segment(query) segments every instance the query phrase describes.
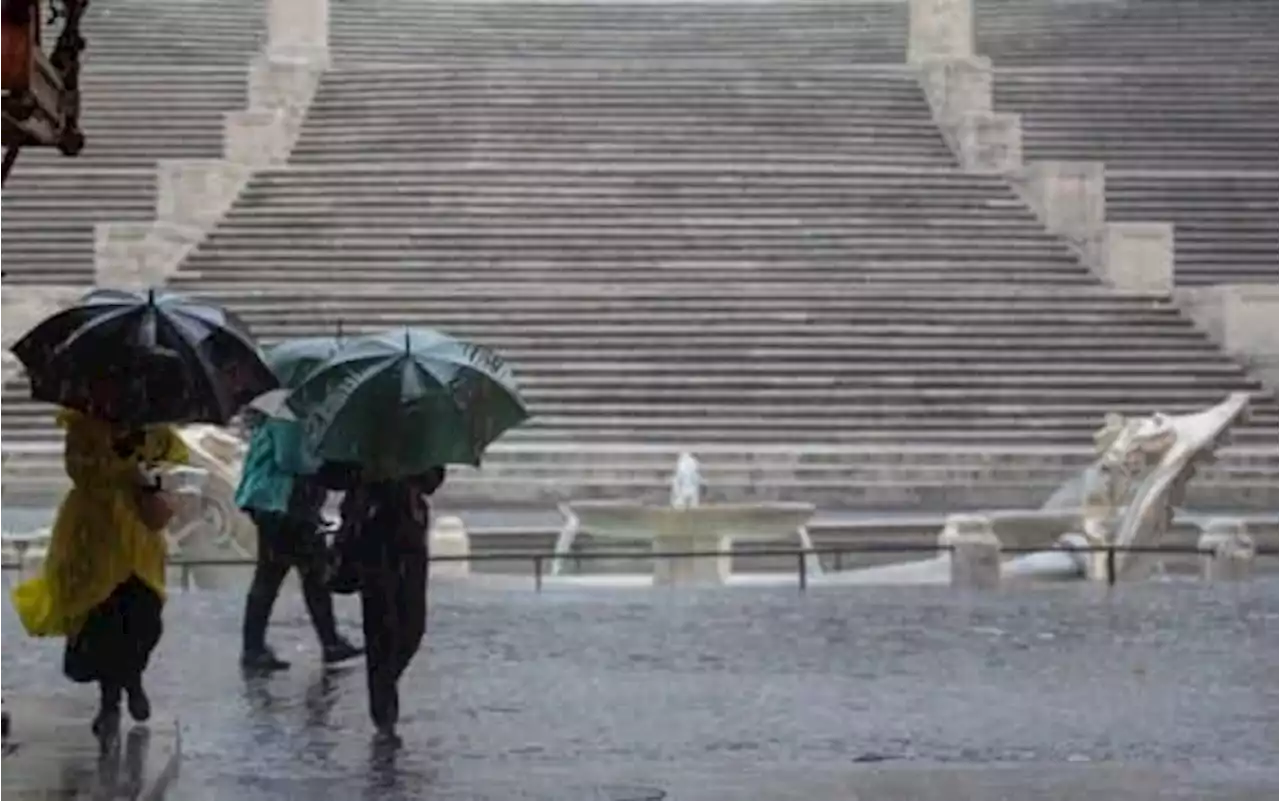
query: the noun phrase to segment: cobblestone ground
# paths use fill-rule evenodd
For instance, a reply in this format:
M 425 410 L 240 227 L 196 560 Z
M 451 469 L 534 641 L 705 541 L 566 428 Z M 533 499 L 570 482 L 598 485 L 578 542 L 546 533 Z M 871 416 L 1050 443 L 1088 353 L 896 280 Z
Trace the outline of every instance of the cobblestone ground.
M 154 701 L 183 720 L 185 755 L 178 799 L 239 799 L 587 799 L 893 799 L 1275 798 L 1277 754 L 1277 583 L 1264 579 L 1237 585 L 1166 583 L 1105 588 L 1075 585 L 968 596 L 943 588 L 742 589 L 694 592 L 563 590 L 545 593 L 439 584 L 434 587 L 428 644 L 402 683 L 405 747 L 393 760 L 370 749 L 361 666 L 324 673 L 298 598 L 282 598 L 272 635 L 275 645 L 296 664 L 287 674 L 247 682 L 236 667 L 241 596 L 234 593 L 174 594 L 166 612 L 167 631 L 149 680 Z M 93 693 L 60 679 L 60 643 L 27 640 L 6 602 L 3 620 L 3 685 L 6 692 Z M 344 627 L 358 635 L 358 607 L 341 598 Z

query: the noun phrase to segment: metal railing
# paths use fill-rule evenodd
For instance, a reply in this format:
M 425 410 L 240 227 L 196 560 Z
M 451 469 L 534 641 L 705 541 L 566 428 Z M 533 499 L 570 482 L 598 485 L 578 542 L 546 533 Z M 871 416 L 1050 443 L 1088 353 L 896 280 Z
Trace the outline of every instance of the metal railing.
M 706 558 L 789 557 L 795 559 L 798 590 L 805 591 L 809 584 L 808 557 L 831 556 L 839 570 L 845 556 L 861 554 L 951 553 L 955 546 L 923 543 L 861 543 L 817 548 L 770 548 L 663 551 L 631 549 L 605 549 L 565 554 L 542 551 L 513 550 L 455 555 L 435 555 L 427 557 L 430 563 L 469 563 L 527 561 L 531 562 L 536 592 L 542 592 L 548 564 L 564 558 L 577 562 L 626 559 L 631 560 L 652 560 Z M 1068 554 L 1104 554 L 1107 585 L 1114 585 L 1117 580 L 1116 558 L 1119 553 L 1176 556 L 1213 556 L 1214 551 L 1193 545 L 1133 546 L 1101 545 L 1055 549 Z M 180 568 L 180 579 L 183 587 L 190 586 L 190 570 L 199 567 L 252 567 L 256 562 L 249 558 L 167 559 L 167 566 Z M 26 546 L 11 544 L 18 556 L 0 563 L 0 570 L 22 572 Z M 1012 546 L 1000 548 L 1000 555 L 1023 555 L 1055 551 L 1046 547 Z M 1258 546 L 1253 550 L 1256 557 L 1276 557 L 1280 552 L 1276 547 Z

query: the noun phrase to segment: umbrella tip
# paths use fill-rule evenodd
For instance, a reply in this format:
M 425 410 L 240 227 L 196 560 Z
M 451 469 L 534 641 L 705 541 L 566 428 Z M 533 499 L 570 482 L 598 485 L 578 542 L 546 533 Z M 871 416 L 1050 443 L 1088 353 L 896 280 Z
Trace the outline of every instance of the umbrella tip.
M 147 293 L 147 299 L 148 305 L 155 305 L 155 288 L 148 288 Z
M 404 332 L 405 348 L 406 355 L 412 352 L 410 333 L 409 329 L 406 328 Z

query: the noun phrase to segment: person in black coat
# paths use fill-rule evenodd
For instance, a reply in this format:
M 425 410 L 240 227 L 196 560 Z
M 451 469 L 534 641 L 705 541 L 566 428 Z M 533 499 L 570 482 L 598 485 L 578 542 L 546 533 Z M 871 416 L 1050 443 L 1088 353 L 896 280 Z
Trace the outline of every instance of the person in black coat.
M 419 648 L 425 632 L 427 611 L 429 498 L 443 483 L 446 471 L 441 466 L 416 476 L 396 480 L 361 484 L 352 489 L 344 506 L 344 515 L 354 516 L 358 544 L 352 549 L 361 597 L 370 713 L 381 741 L 398 744 L 396 730 L 399 714 L 398 681 Z

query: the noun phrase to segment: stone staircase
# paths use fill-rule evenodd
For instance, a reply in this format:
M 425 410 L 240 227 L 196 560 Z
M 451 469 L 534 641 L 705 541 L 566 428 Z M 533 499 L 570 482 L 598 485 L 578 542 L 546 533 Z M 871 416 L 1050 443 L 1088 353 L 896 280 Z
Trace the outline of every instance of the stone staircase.
M 1277 75 L 1186 69 L 1102 70 L 1083 68 L 1066 73 L 1033 69 L 1004 69 L 995 61 L 998 72 L 994 89 L 997 108 L 1022 114 L 1023 149 L 1027 158 L 1102 160 L 1109 169 L 1224 170 L 1260 169 L 1275 173 L 1277 154 Z
M 329 72 L 322 81 L 289 162 L 296 165 L 449 164 L 490 161 L 519 165 L 622 164 L 679 165 L 711 160 L 776 167 L 874 164 L 952 168 L 954 160 L 940 138 L 913 78 L 903 68 L 794 65 L 779 67 L 713 62 L 694 67 L 629 62 L 564 65 L 553 62 L 495 59 L 441 71 L 402 66 Z
M 703 458 L 712 500 L 803 499 L 836 508 L 937 510 L 1037 505 L 1085 462 L 1104 412 L 1189 411 L 1236 389 L 1255 391 L 1260 401 L 1221 463 L 1199 474 L 1188 506 L 1274 508 L 1276 501 L 1276 400 L 1217 350 L 1163 294 L 1106 289 L 1063 239 L 1051 235 L 1003 177 L 959 170 L 913 74 L 901 66 L 906 45 L 906 4 L 365 3 L 333 3 L 329 49 L 334 67 L 323 77 L 286 166 L 258 171 L 173 278 L 176 287 L 223 301 L 243 315 L 264 340 L 408 324 L 434 326 L 493 345 L 512 360 L 537 417 L 498 443 L 481 472 L 459 470 L 444 499 L 451 506 L 543 506 L 572 497 L 664 497 L 675 456 L 687 448 Z M 5 448 L 22 466 L 6 473 L 5 495 L 46 496 L 59 471 L 49 416 L 15 382 L 4 387 Z
M 1106 165 L 1107 218 L 1119 221 L 1166 221 L 1175 224 L 1175 282 L 1181 286 L 1250 282 L 1274 283 L 1278 256 L 1276 244 L 1277 82 L 1275 75 L 1241 75 L 1236 73 L 1196 71 L 1089 72 L 1082 70 L 1069 74 L 1000 69 L 995 89 L 997 107 L 1021 113 L 1024 155 L 1027 159 L 1101 161 Z
M 974 0 L 976 49 L 1000 65 L 1053 65 L 1066 71 L 1097 66 L 1178 68 L 1235 64 L 1254 70 L 1276 71 L 1277 7 L 1271 0 Z
M 841 2 L 801 0 L 794 2 L 702 2 L 685 4 L 637 2 L 582 3 L 578 2 L 352 2 L 335 0 L 330 9 L 330 51 L 335 65 L 361 68 L 371 64 L 416 64 L 423 68 L 443 63 L 517 57 L 531 61 L 562 60 L 653 65 L 683 61 L 698 64 L 726 60 L 747 68 L 761 61 L 891 64 L 901 64 L 907 34 L 907 5 L 902 2 Z
M 261 0 L 238 0 L 214 4 L 175 0 L 153 3 L 114 1 L 91 4 L 82 28 L 89 43 L 82 80 L 82 126 L 88 139 L 85 150 L 76 158 L 65 158 L 51 149 L 24 150 L 0 200 L 4 222 L 4 285 L 63 285 L 87 288 L 94 283 L 94 227 L 96 223 L 138 221 L 154 216 L 156 161 L 168 158 L 217 158 L 222 152 L 223 114 L 244 106 L 247 65 L 262 41 Z
M 1175 279 L 1180 288 L 1229 283 L 1254 283 L 1275 285 L 1277 274 L 1277 172 L 1272 170 L 1183 172 L 1173 171 L 1107 170 L 1107 216 L 1117 220 L 1167 220 L 1174 224 L 1176 257 Z
M 1020 114 L 1025 159 L 1099 161 L 1105 163 L 1107 217 L 1117 221 L 1162 221 L 1174 223 L 1176 285 L 1180 287 L 1259 283 L 1276 285 L 1277 92 L 1277 5 L 1263 0 L 1135 0 L 1090 2 L 979 0 L 976 15 L 978 49 L 997 65 L 994 95 L 996 108 Z

